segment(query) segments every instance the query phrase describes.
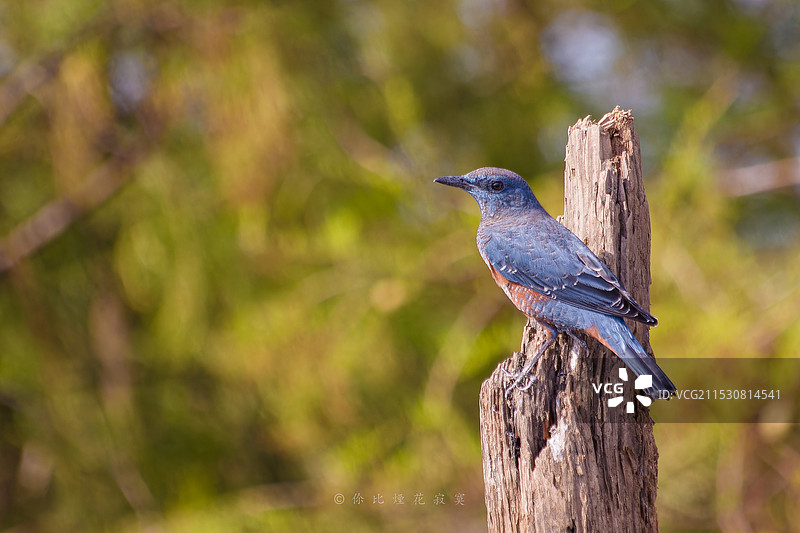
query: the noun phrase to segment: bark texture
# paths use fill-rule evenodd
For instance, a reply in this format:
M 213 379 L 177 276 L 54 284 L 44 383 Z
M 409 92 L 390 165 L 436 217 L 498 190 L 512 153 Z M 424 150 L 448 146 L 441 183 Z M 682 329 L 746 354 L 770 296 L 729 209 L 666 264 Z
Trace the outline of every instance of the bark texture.
M 501 364 L 483 384 L 480 395 L 481 437 L 488 523 L 490 532 L 616 532 L 644 533 L 657 531 L 656 498 L 658 454 L 653 435 L 653 423 L 646 409 L 636 404 L 636 414 L 626 414 L 622 407 L 608 408 L 606 395 L 596 393 L 592 385 L 621 382 L 618 369 L 623 365 L 616 356 L 600 344 L 582 334 L 586 347 L 563 334 L 542 357 L 535 368 L 537 384 L 528 391 L 514 391 L 507 399 L 504 392 L 509 383 L 500 366 L 516 371 L 541 345 L 545 337 L 540 325 L 528 323 L 523 333 L 521 352 Z M 605 262 L 639 303 L 649 309 L 650 259 L 650 231 L 649 210 L 642 183 L 640 151 L 630 112 L 617 108 L 596 123 L 585 117 L 570 128 L 566 152 L 564 216 L 561 222 L 573 231 Z M 628 322 L 637 338 L 650 353 L 647 326 Z M 633 399 L 632 380 L 625 384 L 625 399 Z

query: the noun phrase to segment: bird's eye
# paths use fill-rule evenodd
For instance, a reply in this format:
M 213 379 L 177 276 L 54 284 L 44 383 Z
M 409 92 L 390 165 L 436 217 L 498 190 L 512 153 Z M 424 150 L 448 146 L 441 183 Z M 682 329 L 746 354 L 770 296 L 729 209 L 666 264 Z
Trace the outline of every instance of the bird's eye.
M 497 191 L 499 191 L 503 189 L 504 185 L 501 181 L 493 181 L 490 186 L 491 186 L 492 190 Z

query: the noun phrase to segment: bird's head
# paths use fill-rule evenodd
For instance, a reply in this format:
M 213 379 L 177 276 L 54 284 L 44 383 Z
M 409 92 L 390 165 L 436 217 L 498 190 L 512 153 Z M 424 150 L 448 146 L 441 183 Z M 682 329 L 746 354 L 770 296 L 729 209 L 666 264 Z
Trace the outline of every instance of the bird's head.
M 528 209 L 541 207 L 526 181 L 514 172 L 500 168 L 484 167 L 473 171 L 463 176 L 447 176 L 436 178 L 435 182 L 464 189 L 473 196 L 480 206 L 482 218 L 495 216 L 516 209 Z

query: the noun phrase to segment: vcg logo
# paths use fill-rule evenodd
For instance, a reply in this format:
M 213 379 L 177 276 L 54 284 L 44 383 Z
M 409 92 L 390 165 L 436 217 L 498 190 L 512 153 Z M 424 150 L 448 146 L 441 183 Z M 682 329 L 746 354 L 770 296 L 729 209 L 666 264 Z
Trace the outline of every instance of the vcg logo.
M 623 367 L 619 369 L 619 377 L 622 382 L 612 383 L 605 383 L 591 384 L 594 390 L 598 395 L 602 391 L 607 395 L 614 396 L 608 400 L 608 406 L 613 408 L 622 404 L 624 400 L 623 393 L 623 383 L 628 381 L 628 375 L 627 368 Z M 646 389 L 652 387 L 652 375 L 648 374 L 644 374 L 636 378 L 634 382 L 634 389 L 639 390 Z M 637 394 L 636 399 L 645 407 L 651 405 L 652 401 L 648 396 Z M 626 413 L 634 413 L 635 409 L 635 405 L 633 401 L 626 401 Z

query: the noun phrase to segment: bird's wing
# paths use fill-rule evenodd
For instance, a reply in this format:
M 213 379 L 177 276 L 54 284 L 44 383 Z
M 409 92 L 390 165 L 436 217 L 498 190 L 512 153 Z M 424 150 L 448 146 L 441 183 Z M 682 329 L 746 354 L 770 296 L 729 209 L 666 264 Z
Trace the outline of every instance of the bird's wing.
M 492 232 L 486 235 L 482 252 L 486 261 L 500 274 L 511 282 L 527 287 L 554 299 L 566 302 L 577 307 L 609 315 L 633 319 L 651 325 L 657 325 L 657 320 L 643 309 L 623 287 L 616 277 L 583 242 L 561 225 L 553 221 L 560 228 L 554 232 L 555 226 L 547 227 L 545 232 L 537 231 L 544 228 L 529 227 L 527 231 L 521 231 L 517 228 Z

